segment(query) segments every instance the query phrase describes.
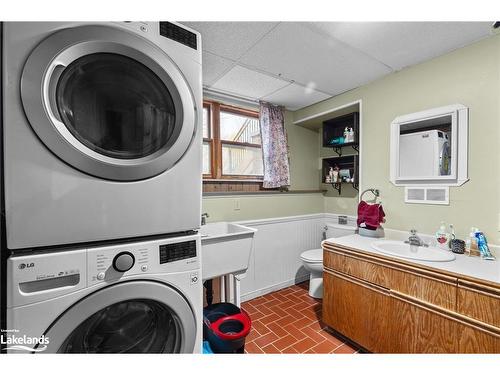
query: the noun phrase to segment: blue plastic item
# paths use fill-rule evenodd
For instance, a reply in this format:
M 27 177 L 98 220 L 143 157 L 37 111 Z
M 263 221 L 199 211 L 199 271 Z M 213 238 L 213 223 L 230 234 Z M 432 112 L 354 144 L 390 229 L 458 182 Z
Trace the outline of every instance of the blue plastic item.
M 214 354 L 212 350 L 208 341 L 203 341 L 203 354 Z
M 344 137 L 337 137 L 333 139 L 332 139 L 330 143 L 332 145 L 341 145 L 345 143 L 345 141 Z

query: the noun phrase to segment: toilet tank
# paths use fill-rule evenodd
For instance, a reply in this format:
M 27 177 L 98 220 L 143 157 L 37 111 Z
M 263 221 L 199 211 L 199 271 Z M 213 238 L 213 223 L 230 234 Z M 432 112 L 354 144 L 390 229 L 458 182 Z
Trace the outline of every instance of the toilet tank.
M 347 225 L 332 223 L 327 223 L 326 226 L 327 227 L 326 234 L 326 238 L 335 238 L 350 235 L 355 234 L 357 230 L 356 226 Z

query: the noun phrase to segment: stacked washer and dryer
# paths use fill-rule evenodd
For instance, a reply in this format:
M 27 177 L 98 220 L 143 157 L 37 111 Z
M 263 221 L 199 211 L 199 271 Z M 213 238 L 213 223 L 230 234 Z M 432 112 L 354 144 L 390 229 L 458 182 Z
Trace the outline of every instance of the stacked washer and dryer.
M 201 41 L 199 33 L 171 22 L 76 23 L 37 23 L 2 23 L 2 100 L 4 211 L 4 245 L 9 256 L 6 262 L 6 316 L 5 331 L 6 351 L 97 353 L 191 353 L 201 351 L 202 295 L 199 227 L 201 208 L 201 112 L 202 108 Z M 21 337 L 46 338 L 34 343 L 19 342 Z

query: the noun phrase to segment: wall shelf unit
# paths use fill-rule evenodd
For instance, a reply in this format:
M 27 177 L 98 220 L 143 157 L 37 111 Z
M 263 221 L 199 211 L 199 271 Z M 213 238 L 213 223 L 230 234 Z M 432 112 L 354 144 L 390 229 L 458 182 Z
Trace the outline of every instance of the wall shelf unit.
M 359 151 L 359 112 L 354 112 L 323 121 L 323 147 L 328 148 L 332 148 L 335 153 L 339 156 L 342 156 L 342 149 L 348 147 L 352 147 L 355 151 Z M 344 131 L 346 127 L 348 128 L 352 128 L 354 132 L 354 141 L 346 143 L 335 143 L 335 140 L 342 139 L 344 135 Z
M 359 155 L 348 155 L 350 156 L 328 157 L 322 159 L 322 182 L 330 185 L 341 195 L 343 185 L 349 185 L 353 186 L 357 190 L 359 190 L 358 184 L 359 178 Z M 326 183 L 326 177 L 328 176 L 330 168 L 334 168 L 337 167 L 342 171 L 349 170 L 349 174 L 350 178 L 354 178 L 354 182 L 342 181 L 340 182 Z

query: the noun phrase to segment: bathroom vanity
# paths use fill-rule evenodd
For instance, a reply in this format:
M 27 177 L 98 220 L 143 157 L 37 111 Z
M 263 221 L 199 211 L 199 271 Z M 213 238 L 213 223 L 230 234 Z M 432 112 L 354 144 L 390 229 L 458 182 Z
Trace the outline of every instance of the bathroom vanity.
M 371 246 L 373 239 L 353 235 L 336 239 L 330 239 L 323 242 L 324 260 L 324 280 L 323 319 L 324 323 L 369 351 L 379 353 L 500 353 L 500 269 L 498 261 L 486 261 L 461 255 L 451 262 L 429 262 L 408 260 L 385 255 L 377 251 Z

